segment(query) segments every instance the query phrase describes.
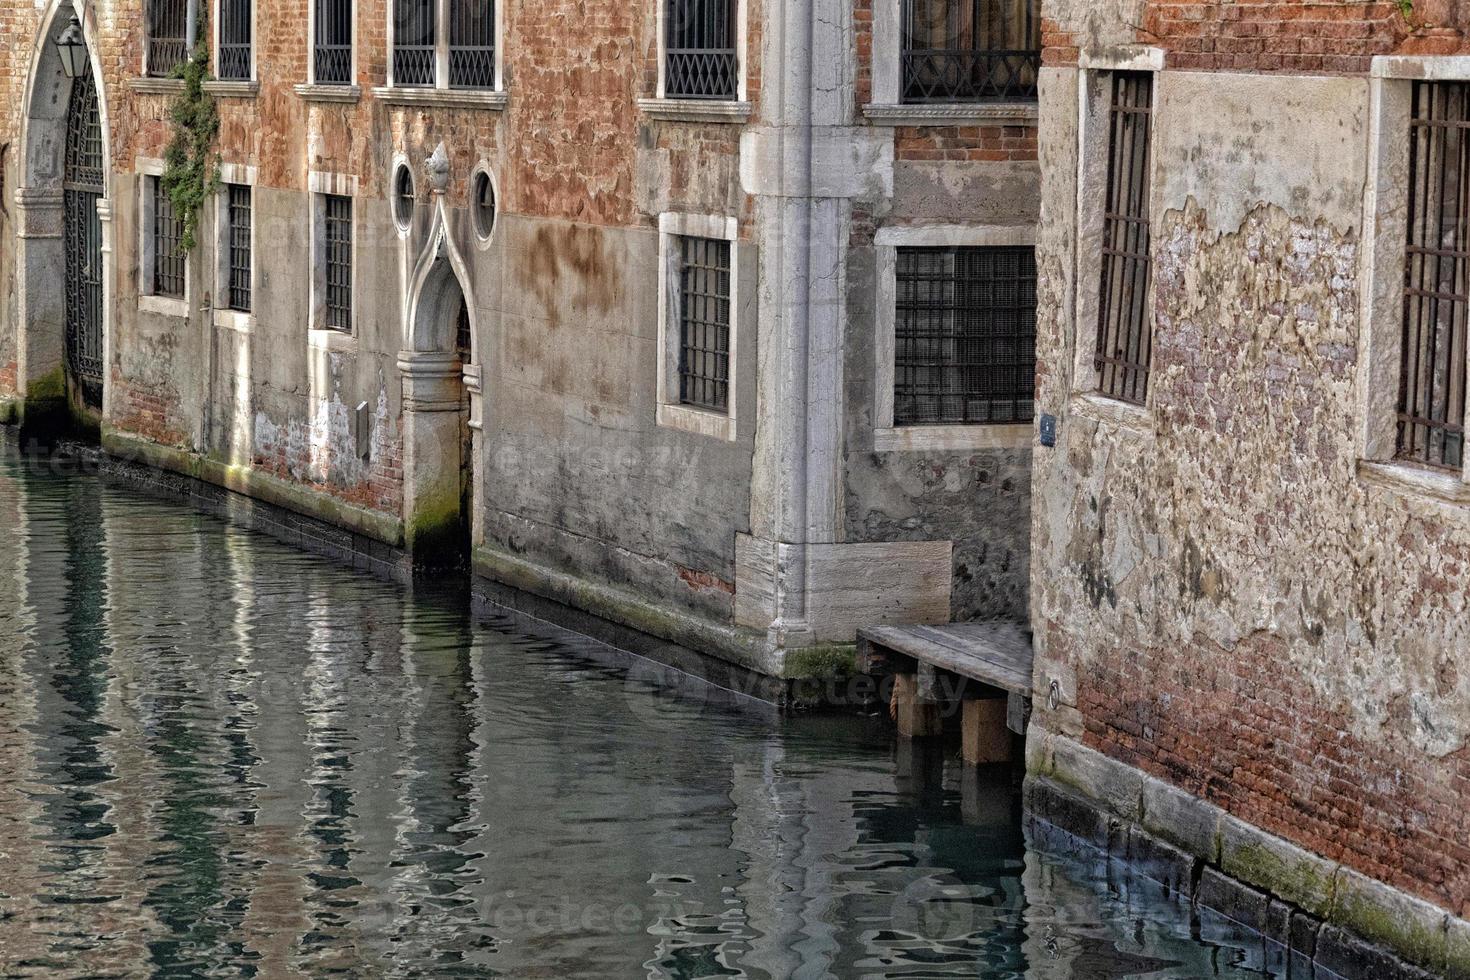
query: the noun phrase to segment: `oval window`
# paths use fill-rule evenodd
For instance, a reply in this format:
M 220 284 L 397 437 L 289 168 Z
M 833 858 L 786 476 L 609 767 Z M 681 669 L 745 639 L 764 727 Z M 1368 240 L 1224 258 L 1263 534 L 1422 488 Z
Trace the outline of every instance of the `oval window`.
M 413 177 L 410 168 L 405 164 L 400 164 L 395 174 L 393 207 L 394 219 L 400 230 L 407 231 L 412 222 L 415 204 L 415 190 Z
M 477 236 L 483 241 L 488 241 L 493 231 L 496 218 L 496 197 L 493 183 L 488 173 L 482 170 L 475 175 L 473 189 L 472 208 Z

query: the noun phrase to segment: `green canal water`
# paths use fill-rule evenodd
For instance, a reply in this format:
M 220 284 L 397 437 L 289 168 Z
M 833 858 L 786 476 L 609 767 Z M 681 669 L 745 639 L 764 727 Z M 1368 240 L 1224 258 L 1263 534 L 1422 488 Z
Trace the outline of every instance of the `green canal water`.
M 1240 977 L 1278 975 L 1258 940 L 1207 914 L 1202 918 L 1107 863 L 1027 852 L 1013 781 L 969 776 L 944 752 L 901 750 L 879 721 L 800 719 L 780 724 L 652 687 L 575 640 L 492 616 L 473 622 L 461 598 L 408 593 L 258 535 L 0 450 L 0 976 L 135 976 L 639 978 Z

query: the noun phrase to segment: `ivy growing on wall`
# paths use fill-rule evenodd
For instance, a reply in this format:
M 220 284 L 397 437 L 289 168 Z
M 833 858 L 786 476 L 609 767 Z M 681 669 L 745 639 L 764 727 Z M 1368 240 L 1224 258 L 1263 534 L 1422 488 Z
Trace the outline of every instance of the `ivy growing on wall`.
M 204 90 L 203 85 L 209 77 L 209 47 L 204 39 L 207 35 L 202 15 L 206 4 L 199 4 L 201 15 L 197 30 L 198 39 L 189 58 L 174 70 L 174 76 L 184 81 L 183 91 L 176 97 L 170 112 L 173 128 L 172 138 L 165 154 L 165 168 L 162 183 L 182 224 L 180 250 L 186 253 L 192 251 L 197 243 L 198 222 L 205 203 L 218 191 L 220 183 L 218 160 L 213 148 L 219 131 L 219 117 L 214 98 Z

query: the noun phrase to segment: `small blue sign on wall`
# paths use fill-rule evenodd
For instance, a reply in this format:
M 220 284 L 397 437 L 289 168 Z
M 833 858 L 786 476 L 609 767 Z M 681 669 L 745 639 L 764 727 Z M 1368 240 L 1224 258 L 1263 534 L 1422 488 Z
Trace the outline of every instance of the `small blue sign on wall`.
M 1057 436 L 1057 420 L 1054 415 L 1044 414 L 1040 417 L 1039 426 L 1040 445 L 1047 448 L 1055 448 Z

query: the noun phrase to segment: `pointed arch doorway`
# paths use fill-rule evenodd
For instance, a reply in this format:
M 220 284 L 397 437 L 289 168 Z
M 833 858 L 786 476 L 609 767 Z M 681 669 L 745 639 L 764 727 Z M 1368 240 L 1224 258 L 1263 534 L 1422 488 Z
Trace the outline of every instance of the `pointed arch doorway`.
M 31 51 L 21 118 L 16 203 L 16 381 L 22 436 L 45 441 L 64 430 L 96 437 L 111 402 L 105 375 L 111 357 L 114 260 L 111 197 L 115 191 L 109 151 L 110 127 L 104 79 L 98 73 L 96 8 L 73 0 L 47 0 L 35 46 Z M 65 72 L 57 43 L 69 32 L 79 29 L 86 55 L 74 78 Z
M 75 409 L 100 415 L 103 404 L 103 268 L 102 225 L 97 209 L 105 193 L 103 141 L 96 85 L 89 71 L 73 81 L 67 113 L 63 192 L 65 275 L 65 372 L 68 402 Z

